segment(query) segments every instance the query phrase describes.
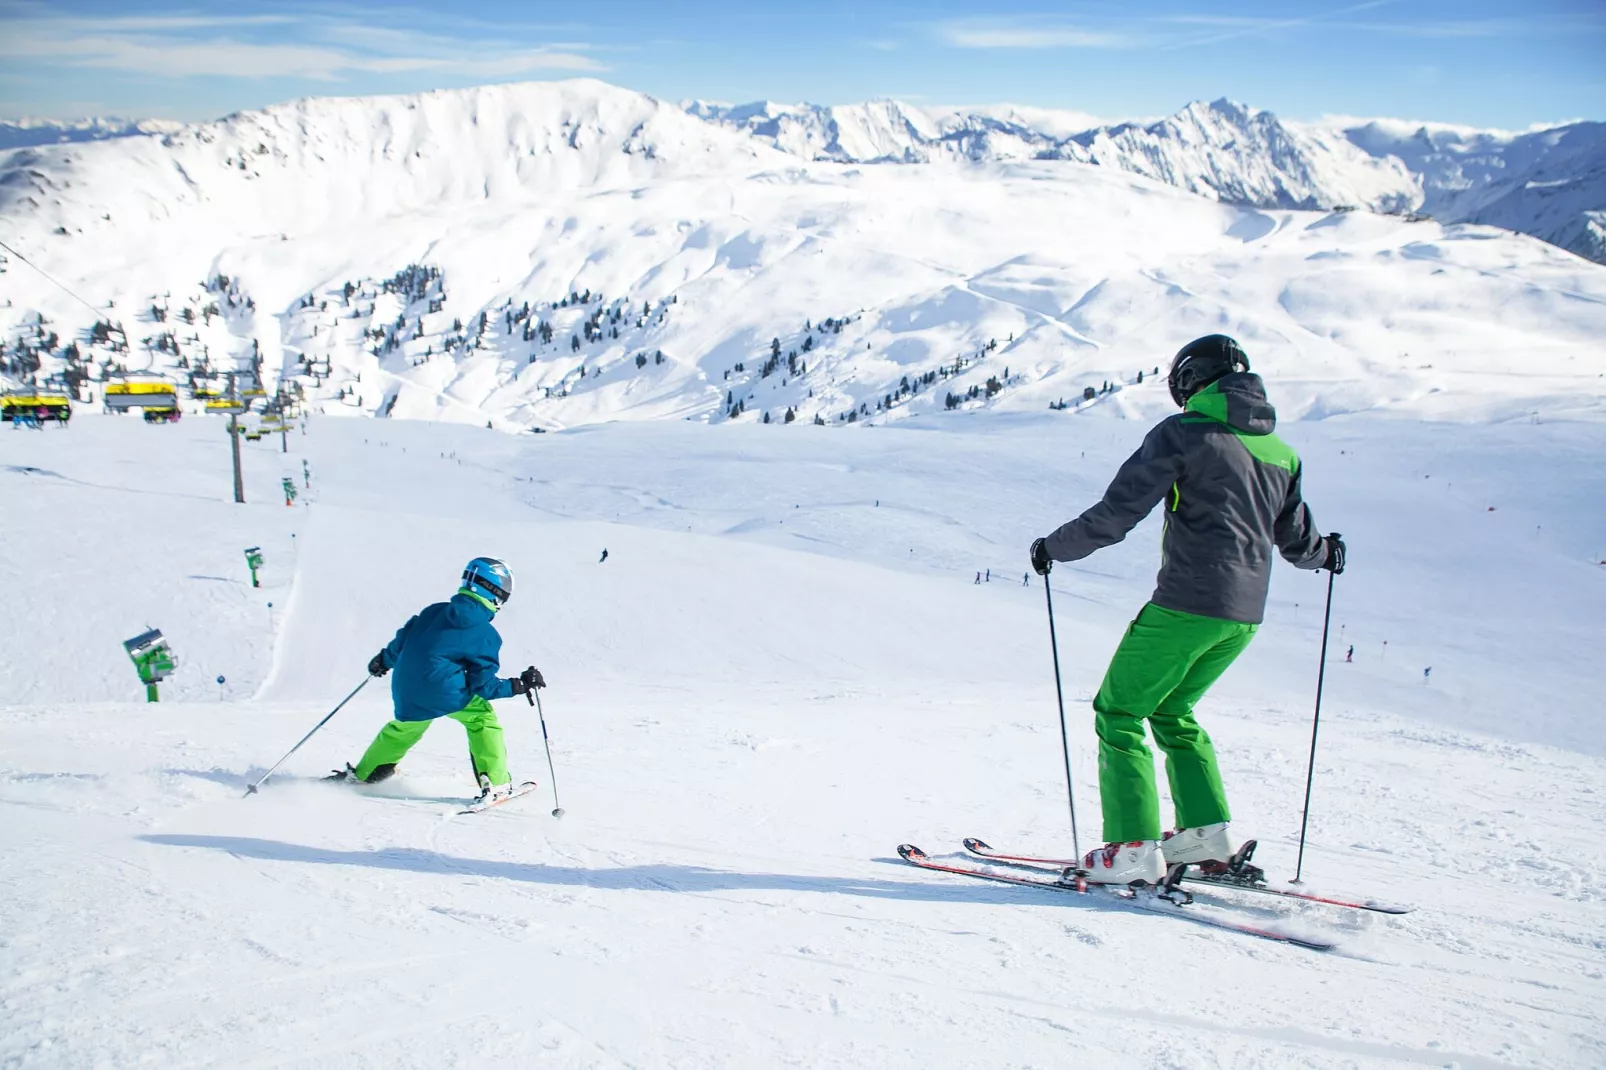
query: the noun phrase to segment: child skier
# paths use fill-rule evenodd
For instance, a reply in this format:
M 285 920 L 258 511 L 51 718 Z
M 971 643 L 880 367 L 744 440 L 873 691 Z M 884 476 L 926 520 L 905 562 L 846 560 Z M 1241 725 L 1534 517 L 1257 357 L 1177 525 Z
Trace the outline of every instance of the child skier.
M 349 765 L 327 779 L 374 783 L 387 779 L 436 718 L 448 716 L 465 726 L 473 771 L 483 800 L 506 794 L 512 789 L 502 729 L 489 701 L 526 693 L 546 685 L 541 673 L 531 665 L 515 678 L 497 679 L 501 638 L 492 623 L 495 614 L 512 596 L 513 577 L 503 561 L 479 556 L 465 566 L 460 589 L 448 602 L 431 604 L 403 625 L 391 642 L 368 662 L 369 673 L 378 678 L 395 669 L 391 687 L 396 717 L 382 728 L 355 767 Z
M 1301 496 L 1301 466 L 1295 452 L 1274 435 L 1275 412 L 1241 347 L 1225 335 L 1210 335 L 1191 342 L 1176 355 L 1168 381 L 1173 400 L 1184 410 L 1153 427 L 1140 448 L 1122 465 L 1100 502 L 1030 547 L 1032 567 L 1045 577 L 1055 561 L 1076 561 L 1121 540 L 1162 500 L 1167 514 L 1156 591 L 1128 627 L 1094 700 L 1105 846 L 1089 852 L 1081 862 L 1092 880 L 1103 883 L 1159 882 L 1171 863 L 1226 862 L 1233 850 L 1227 831 L 1230 815 L 1211 740 L 1194 718 L 1193 707 L 1251 641 L 1264 615 L 1273 545 L 1298 568 L 1344 571 L 1345 546 L 1338 534 L 1320 535 Z M 1152 755 L 1143 740 L 1146 720 L 1165 758 L 1177 827 L 1162 837 Z

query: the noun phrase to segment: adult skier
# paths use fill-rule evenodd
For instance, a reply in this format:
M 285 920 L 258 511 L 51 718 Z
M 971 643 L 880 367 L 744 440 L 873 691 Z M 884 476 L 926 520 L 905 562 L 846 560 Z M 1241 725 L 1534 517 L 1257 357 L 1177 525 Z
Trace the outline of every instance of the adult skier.
M 1301 464 L 1294 451 L 1273 434 L 1276 414 L 1239 343 L 1224 335 L 1207 335 L 1188 344 L 1175 356 L 1168 381 L 1172 399 L 1184 410 L 1161 421 L 1119 469 L 1101 501 L 1029 548 L 1033 568 L 1046 577 L 1054 561 L 1074 562 L 1122 539 L 1159 503 L 1165 510 L 1161 565 L 1154 594 L 1127 628 L 1094 700 L 1105 845 L 1081 860 L 1091 880 L 1103 883 L 1159 882 L 1170 864 L 1226 861 L 1234 850 L 1228 835 L 1229 810 L 1211 739 L 1194 718 L 1194 706 L 1252 640 L 1264 615 L 1274 546 L 1295 567 L 1343 572 L 1346 549 L 1338 534 L 1320 535 L 1301 496 Z M 1152 754 L 1145 744 L 1145 721 L 1164 755 L 1177 826 L 1162 836 Z
M 374 783 L 387 779 L 436 718 L 447 716 L 465 726 L 473 771 L 483 801 L 508 793 L 512 787 L 501 726 L 490 702 L 546 686 L 541 673 L 531 665 L 514 678 L 498 679 L 501 638 L 493 625 L 494 614 L 510 599 L 514 580 L 506 564 L 494 558 L 476 557 L 463 569 L 460 588 L 449 601 L 428 606 L 402 626 L 392 641 L 369 661 L 368 672 L 378 678 L 394 670 L 391 687 L 395 718 L 383 726 L 357 764 L 337 771 L 327 779 Z

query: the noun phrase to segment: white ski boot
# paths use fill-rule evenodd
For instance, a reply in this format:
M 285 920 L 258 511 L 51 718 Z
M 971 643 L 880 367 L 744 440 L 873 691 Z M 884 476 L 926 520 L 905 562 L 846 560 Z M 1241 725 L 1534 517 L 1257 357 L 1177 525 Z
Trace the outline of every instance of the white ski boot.
M 1234 849 L 1229 838 L 1227 822 L 1223 822 L 1190 828 L 1182 828 L 1166 832 L 1161 845 L 1166 865 L 1186 864 L 1197 865 L 1212 862 L 1225 864 L 1234 855 Z
M 1159 841 L 1147 840 L 1107 844 L 1088 853 L 1083 860 L 1083 868 L 1090 883 L 1117 885 L 1128 885 L 1136 883 L 1159 884 L 1167 874 L 1167 863 Z
M 511 779 L 502 785 L 492 785 L 488 775 L 481 772 L 478 776 L 478 781 L 481 791 L 475 803 L 484 804 L 492 804 L 511 795 L 515 784 Z

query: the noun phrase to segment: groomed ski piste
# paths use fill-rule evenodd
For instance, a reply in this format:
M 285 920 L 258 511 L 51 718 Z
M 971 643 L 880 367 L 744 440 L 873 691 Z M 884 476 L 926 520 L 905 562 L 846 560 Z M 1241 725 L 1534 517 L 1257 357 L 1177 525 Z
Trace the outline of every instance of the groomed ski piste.
M 157 428 L 127 417 L 84 415 L 69 430 L 0 434 L 7 701 L 0 715 L 1 1061 L 12 1066 L 205 1065 L 902 1066 L 1586 1066 L 1603 1060 L 1603 760 L 1598 727 L 1603 588 L 1599 425 L 1558 422 L 1452 425 L 1350 417 L 1290 424 L 1318 520 L 1349 539 L 1352 565 L 1338 583 L 1305 887 L 1413 905 L 1403 918 L 1206 892 L 1238 918 L 1338 942 L 1325 954 L 1254 940 L 1101 901 L 923 873 L 896 859 L 901 840 L 959 858 L 964 835 L 1044 855 L 1069 851 L 1042 587 L 1022 584 L 1024 540 L 1089 502 L 1144 429 L 1140 421 L 984 412 L 850 431 L 638 422 L 535 437 L 424 422 L 310 419 L 305 433 L 245 445 L 248 505 L 232 505 L 224 422 L 200 417 Z M 515 773 L 543 790 L 482 815 L 457 816 L 470 785 L 460 728 L 439 723 L 389 784 L 365 792 L 313 779 L 355 756 L 389 712 L 384 686 L 369 686 L 252 799 L 241 792 L 362 678 L 366 659 L 412 611 L 450 593 L 463 560 L 494 551 L 517 569 L 516 597 L 500 617 L 508 669 L 541 666 L 565 818 L 553 819 L 537 719 L 521 697 L 500 704 Z M 1325 578 L 1279 567 L 1263 633 L 1205 704 L 1242 832 L 1275 880 L 1292 875 Z M 1150 591 L 1159 524 L 1152 520 L 1121 545 L 1054 574 L 1083 838 L 1098 834 L 1090 696 L 1125 623 Z M 148 625 L 164 629 L 181 668 L 148 706 L 118 643 Z M 276 484 L 305 458 L 312 487 L 286 509 Z M 263 587 L 250 588 L 240 548 L 266 554 Z

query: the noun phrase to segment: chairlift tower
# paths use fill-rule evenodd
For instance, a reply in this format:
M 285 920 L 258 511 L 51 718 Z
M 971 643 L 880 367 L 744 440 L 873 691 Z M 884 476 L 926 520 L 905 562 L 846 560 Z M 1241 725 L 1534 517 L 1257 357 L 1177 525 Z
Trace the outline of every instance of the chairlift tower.
M 234 501 L 239 504 L 245 504 L 241 464 L 240 444 L 239 440 L 240 430 L 237 418 L 239 409 L 238 404 L 239 399 L 235 373 L 230 373 L 228 377 L 228 399 L 235 404 L 230 408 L 229 425 L 233 471 Z

